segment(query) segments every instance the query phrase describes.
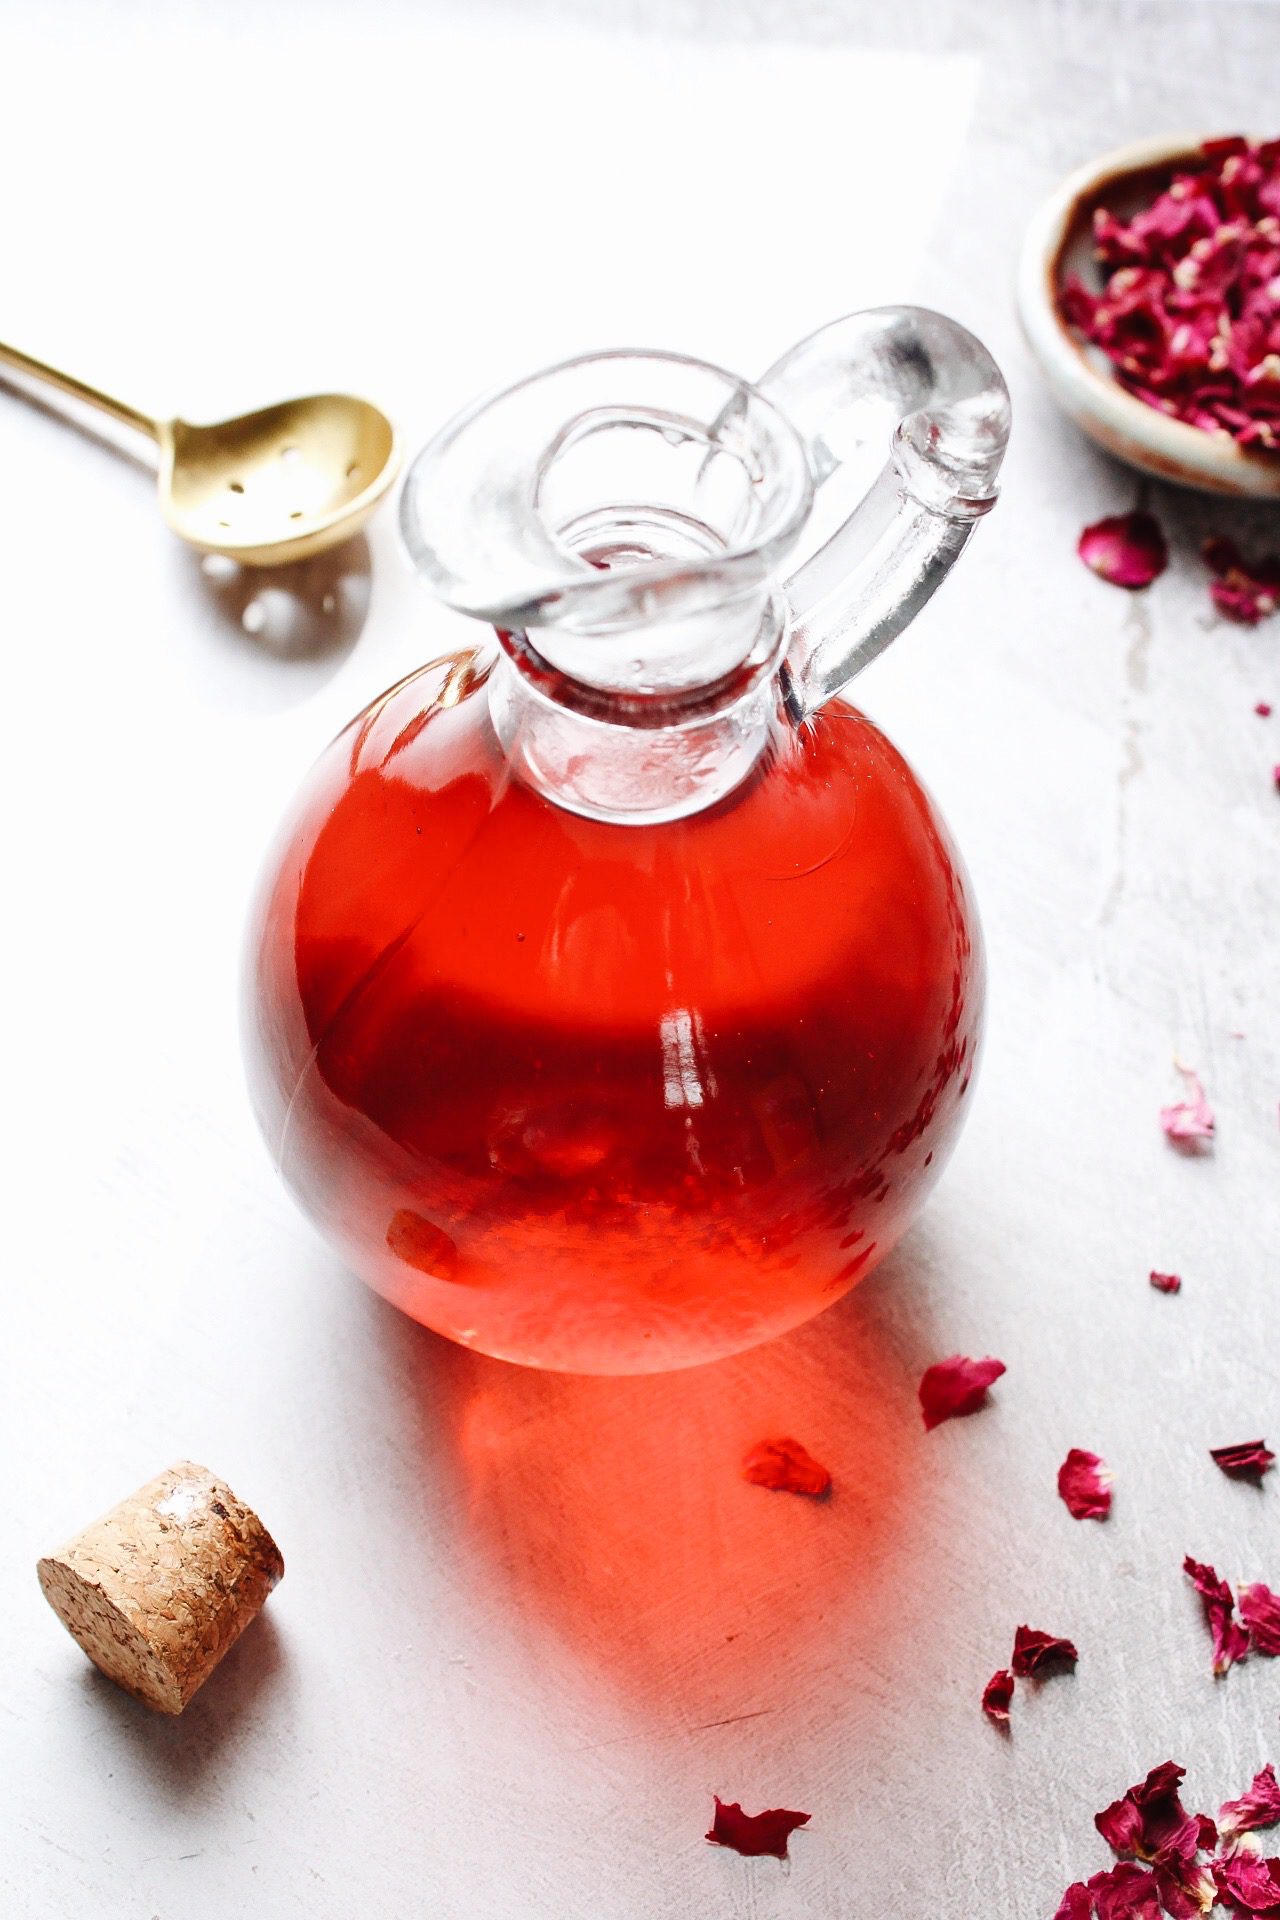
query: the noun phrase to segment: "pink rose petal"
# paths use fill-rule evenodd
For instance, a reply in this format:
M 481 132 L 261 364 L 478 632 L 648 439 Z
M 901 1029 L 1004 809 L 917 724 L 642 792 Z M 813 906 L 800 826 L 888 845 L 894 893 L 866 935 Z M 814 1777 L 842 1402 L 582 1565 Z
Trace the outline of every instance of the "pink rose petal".
M 1143 1780 L 1127 1791 L 1141 1817 L 1144 1849 L 1152 1855 L 1165 1849 L 1178 1839 L 1194 1839 L 1198 1847 L 1199 1827 L 1183 1807 L 1180 1796 L 1181 1783 L 1185 1777 L 1185 1768 L 1172 1761 L 1166 1761 L 1151 1769 Z
M 1196 1142 L 1213 1138 L 1215 1130 L 1215 1117 L 1206 1097 L 1198 1075 L 1192 1070 L 1175 1063 L 1187 1084 L 1188 1098 L 1162 1108 L 1160 1112 L 1160 1123 L 1167 1137 L 1176 1142 Z
M 1182 1288 L 1182 1277 L 1175 1273 L 1152 1270 L 1149 1275 L 1149 1284 L 1156 1290 L 1166 1294 L 1177 1294 Z
M 1007 1669 L 1000 1669 L 994 1673 L 984 1689 L 982 1699 L 982 1709 L 993 1721 L 1002 1726 L 1007 1726 L 1009 1722 L 1009 1709 L 1015 1686 L 1014 1675 Z
M 1192 1854 L 1198 1849 L 1199 1830 L 1182 1805 L 1179 1791 L 1186 1769 L 1169 1760 L 1151 1769 L 1142 1781 L 1127 1789 L 1123 1797 L 1094 1816 L 1096 1829 L 1118 1855 L 1136 1854 L 1148 1860 L 1180 1836 L 1184 1843 L 1193 1838 Z
M 1058 1471 L 1057 1482 L 1058 1493 L 1074 1518 L 1106 1519 L 1112 1504 L 1111 1483 L 1113 1477 L 1100 1456 L 1082 1449 L 1072 1448 Z
M 1202 1816 L 1186 1812 L 1178 1793 L 1185 1770 L 1171 1760 L 1152 1769 L 1143 1781 L 1128 1789 L 1124 1796 L 1095 1816 L 1095 1826 L 1117 1855 L 1137 1858 L 1152 1867 L 1158 1896 L 1165 1913 L 1177 1920 L 1194 1920 L 1211 1905 L 1214 1891 L 1211 1877 L 1197 1858 L 1204 1844 L 1216 1841 L 1215 1823 Z
M 1092 571 L 1111 584 L 1130 590 L 1144 589 L 1165 570 L 1168 560 L 1168 549 L 1162 530 L 1150 514 L 1142 511 L 1104 519 L 1084 529 L 1079 539 L 1077 549 L 1079 556 Z
M 1250 1650 L 1272 1657 L 1280 1656 L 1280 1596 L 1262 1582 L 1241 1584 L 1239 1599 L 1240 1616 L 1248 1633 Z
M 1256 1483 L 1270 1469 L 1276 1457 L 1261 1439 L 1234 1445 L 1210 1449 L 1210 1456 L 1225 1474 L 1232 1477 L 1253 1479 Z
M 767 1809 L 756 1815 L 745 1814 L 739 1803 L 725 1803 L 716 1795 L 713 1825 L 704 1838 L 717 1845 L 728 1847 L 748 1856 L 768 1855 L 785 1860 L 788 1856 L 788 1841 L 791 1833 L 810 1821 L 810 1814 L 783 1809 Z
M 1154 1873 L 1147 1868 L 1128 1861 L 1092 1876 L 1087 1884 L 1098 1920 L 1162 1920 L 1159 1891 Z
M 1270 1915 L 1280 1910 L 1280 1860 L 1267 1860 L 1250 1851 L 1241 1851 L 1228 1858 L 1215 1860 L 1212 1869 L 1219 1899 L 1237 1915 Z
M 1202 1813 L 1194 1816 L 1197 1822 L 1199 1831 L 1199 1843 L 1202 1850 L 1213 1851 L 1218 1843 L 1218 1832 L 1216 1824 L 1212 1818 Z
M 1096 1828 L 1116 1855 L 1122 1857 L 1137 1855 L 1142 1849 L 1143 1822 L 1141 1812 L 1132 1799 L 1132 1788 L 1123 1797 L 1097 1813 L 1094 1822 Z
M 1178 1864 L 1171 1866 L 1159 1855 L 1153 1868 L 1164 1912 L 1174 1920 L 1199 1920 L 1212 1907 L 1215 1895 L 1215 1884 L 1209 1863 Z
M 1044 1673 L 1064 1667 L 1074 1667 L 1079 1657 L 1075 1645 L 1067 1639 L 1021 1625 L 1016 1630 L 1011 1665 L 1012 1673 L 1018 1677 L 1037 1677 Z
M 1054 1920 L 1201 1920 L 1219 1900 L 1244 1920 L 1280 1920 L 1280 1860 L 1268 1861 L 1240 1846 L 1240 1836 L 1252 1829 L 1280 1823 L 1280 1788 L 1271 1765 L 1260 1770 L 1246 1794 L 1221 1808 L 1221 1830 L 1208 1815 L 1187 1811 L 1179 1795 L 1185 1769 L 1170 1760 L 1150 1770 L 1144 1779 L 1095 1816 L 1095 1826 L 1119 1859 L 1116 1865 L 1066 1889 Z M 1218 1858 L 1203 1859 L 1219 1847 L 1220 1836 L 1223 1850 Z
M 993 1358 L 974 1359 L 956 1354 L 929 1367 L 923 1375 L 918 1389 L 925 1428 L 929 1430 L 950 1419 L 970 1415 L 986 1404 L 987 1388 L 1006 1371 L 1004 1363 Z
M 1280 1822 L 1280 1786 L 1277 1782 L 1273 1763 L 1269 1763 L 1256 1774 L 1250 1787 L 1240 1798 L 1224 1803 L 1219 1812 L 1218 1827 L 1222 1844 L 1229 1845 L 1245 1832 L 1270 1827 Z
M 747 1481 L 771 1489 L 803 1494 L 816 1498 L 824 1496 L 831 1488 L 831 1474 L 798 1441 L 785 1437 L 760 1443 L 749 1452 L 743 1461 L 742 1474 Z
M 1275 613 L 1280 604 L 1280 556 L 1267 556 L 1256 561 L 1247 561 L 1233 541 L 1223 536 L 1205 541 L 1202 556 L 1215 577 L 1210 586 L 1211 597 L 1220 612 L 1235 623 L 1252 626 Z
M 1199 156 L 1183 164 L 1147 204 L 1125 221 L 1101 206 L 1093 214 L 1094 251 L 1102 276 L 1102 291 L 1092 291 L 1073 275 L 1058 293 L 1062 319 L 1108 356 L 1118 383 L 1163 414 L 1267 455 L 1280 448 L 1280 178 L 1274 142 L 1208 141 Z
M 1213 1669 L 1216 1676 L 1225 1673 L 1233 1663 L 1246 1657 L 1249 1647 L 1249 1634 L 1235 1619 L 1235 1604 L 1230 1585 L 1220 1578 L 1211 1566 L 1197 1562 L 1189 1555 L 1184 1559 L 1183 1570 L 1192 1581 L 1201 1597 L 1206 1621 L 1210 1629 L 1214 1654 Z

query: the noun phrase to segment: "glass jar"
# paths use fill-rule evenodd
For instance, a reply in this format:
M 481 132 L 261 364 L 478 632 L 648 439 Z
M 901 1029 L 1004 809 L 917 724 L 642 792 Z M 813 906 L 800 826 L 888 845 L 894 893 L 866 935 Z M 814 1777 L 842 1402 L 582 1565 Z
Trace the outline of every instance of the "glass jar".
M 659 353 L 583 357 L 543 372 L 461 415 L 420 454 L 405 484 L 401 519 L 408 550 L 438 595 L 479 622 L 475 646 L 432 659 L 356 717 L 319 760 L 271 855 L 251 927 L 246 1004 L 247 1056 L 256 1111 L 285 1181 L 347 1263 L 405 1312 L 459 1342 L 514 1361 L 575 1371 L 619 1374 L 698 1364 L 781 1333 L 839 1297 L 895 1245 L 954 1143 L 975 1065 L 984 992 L 980 935 L 966 874 L 934 806 L 900 753 L 840 692 L 927 600 L 993 501 L 1009 423 L 1005 383 L 979 342 L 939 314 L 893 307 L 837 321 L 795 347 L 754 385 L 706 363 Z M 888 414 L 895 422 L 888 465 L 859 506 L 784 580 L 821 489 Z

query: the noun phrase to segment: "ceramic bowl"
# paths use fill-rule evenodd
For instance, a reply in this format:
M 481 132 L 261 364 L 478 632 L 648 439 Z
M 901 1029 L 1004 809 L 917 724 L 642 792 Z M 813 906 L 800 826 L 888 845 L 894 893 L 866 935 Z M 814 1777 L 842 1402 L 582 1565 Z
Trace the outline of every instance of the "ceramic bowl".
M 1017 300 L 1023 330 L 1054 396 L 1065 413 L 1103 449 L 1144 472 L 1192 488 L 1237 497 L 1280 498 L 1280 455 L 1239 448 L 1232 440 L 1171 419 L 1122 389 L 1102 351 L 1076 338 L 1060 317 L 1057 295 L 1067 276 L 1074 273 L 1095 290 L 1102 282 L 1092 249 L 1092 215 L 1101 204 L 1126 219 L 1155 197 L 1179 166 L 1198 154 L 1202 135 L 1147 140 L 1112 152 L 1073 173 L 1050 195 L 1029 224 L 1018 269 Z

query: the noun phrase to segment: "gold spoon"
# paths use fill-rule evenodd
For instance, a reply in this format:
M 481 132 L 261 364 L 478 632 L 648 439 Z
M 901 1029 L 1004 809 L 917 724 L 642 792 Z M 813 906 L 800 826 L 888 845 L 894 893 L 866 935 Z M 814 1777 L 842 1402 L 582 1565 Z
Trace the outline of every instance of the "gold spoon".
M 394 429 L 380 410 L 362 399 L 340 394 L 315 395 L 288 401 L 216 424 L 197 426 L 178 419 L 160 421 L 17 349 L 0 342 L 0 361 L 99 409 L 155 440 L 160 453 L 158 485 L 160 509 L 172 530 L 196 548 L 254 566 L 272 566 L 303 559 L 349 538 L 367 519 L 394 480 L 401 460 Z

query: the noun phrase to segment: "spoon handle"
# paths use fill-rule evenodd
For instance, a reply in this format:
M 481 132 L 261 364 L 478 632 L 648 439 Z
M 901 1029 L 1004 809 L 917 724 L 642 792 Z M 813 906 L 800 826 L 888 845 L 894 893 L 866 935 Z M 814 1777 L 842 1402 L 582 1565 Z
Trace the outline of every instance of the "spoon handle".
M 159 439 L 159 427 L 156 421 L 125 403 L 93 387 L 76 377 L 38 360 L 13 346 L 0 341 L 0 362 L 62 391 L 105 412 L 120 422 L 144 433 L 154 440 Z

